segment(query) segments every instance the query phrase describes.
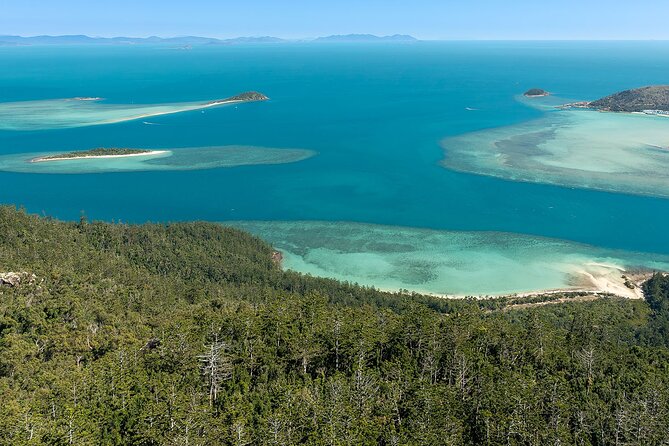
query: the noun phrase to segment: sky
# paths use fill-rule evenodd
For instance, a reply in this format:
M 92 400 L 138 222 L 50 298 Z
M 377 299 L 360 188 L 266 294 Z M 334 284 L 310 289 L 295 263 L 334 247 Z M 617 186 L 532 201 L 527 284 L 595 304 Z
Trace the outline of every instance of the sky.
M 380 35 L 409 34 L 421 39 L 448 40 L 649 40 L 669 40 L 669 0 L 449 0 L 146 0 L 0 0 L 0 35 L 47 35 L 80 34 L 109 37 L 114 36 L 141 37 L 156 35 L 163 37 L 194 35 L 221 38 L 268 35 L 286 38 L 307 38 L 334 34 L 367 33 Z

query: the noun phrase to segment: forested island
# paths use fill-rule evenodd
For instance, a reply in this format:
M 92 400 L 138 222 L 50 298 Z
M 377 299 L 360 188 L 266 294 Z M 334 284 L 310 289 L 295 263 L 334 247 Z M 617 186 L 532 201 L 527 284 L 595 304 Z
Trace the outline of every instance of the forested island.
M 66 222 L 31 215 L 4 205 L 0 211 L 0 444 L 40 444 L 119 445 L 123 444 L 276 445 L 314 444 L 359 445 L 561 444 L 565 445 L 666 444 L 669 439 L 669 278 L 658 274 L 645 284 L 646 301 L 572 294 L 519 298 L 446 300 L 406 293 L 390 293 L 281 270 L 276 252 L 264 242 L 238 230 L 204 222 L 190 223 L 129 225 L 86 221 Z
M 31 162 L 40 162 L 64 160 L 82 158 L 96 158 L 121 157 L 156 154 L 163 153 L 165 151 L 161 151 L 142 149 L 118 148 L 97 148 L 83 151 L 76 151 L 38 157 L 31 160 Z
M 642 112 L 662 114 L 669 114 L 669 85 L 651 86 L 624 91 L 587 103 L 587 107 L 603 111 L 622 112 Z
M 211 101 L 205 104 L 209 106 L 235 102 L 246 102 L 265 101 L 270 98 L 260 92 L 250 91 L 252 92 L 247 92 L 224 99 Z
M 542 97 L 550 95 L 550 93 L 542 89 L 537 88 L 533 88 L 528 90 L 524 93 L 524 96 L 529 97 Z

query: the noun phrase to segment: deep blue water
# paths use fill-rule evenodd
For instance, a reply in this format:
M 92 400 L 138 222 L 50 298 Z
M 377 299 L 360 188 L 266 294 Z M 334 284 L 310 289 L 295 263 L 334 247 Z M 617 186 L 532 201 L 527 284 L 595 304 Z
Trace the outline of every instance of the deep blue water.
M 422 43 L 407 45 L 289 45 L 198 47 L 189 52 L 153 47 L 0 47 L 0 102 L 83 96 L 103 96 L 110 102 L 158 103 L 216 99 L 253 89 L 269 95 L 272 101 L 151 118 L 161 126 L 144 125 L 139 121 L 83 128 L 29 132 L 0 132 L 0 153 L 76 150 L 102 146 L 162 148 L 234 144 L 313 149 L 320 154 L 300 163 L 193 171 L 63 175 L 0 173 L 0 203 L 10 203 L 63 219 L 77 219 L 83 210 L 90 218 L 131 222 L 191 220 L 342 220 L 440 229 L 497 230 L 562 238 L 612 248 L 669 253 L 665 224 L 669 219 L 669 200 L 514 182 L 448 171 L 438 165 L 443 154 L 438 142 L 446 136 L 519 122 L 539 116 L 539 112 L 516 102 L 513 97 L 531 87 L 542 87 L 565 98 L 592 99 L 620 90 L 650 84 L 669 84 L 669 42 L 477 42 Z

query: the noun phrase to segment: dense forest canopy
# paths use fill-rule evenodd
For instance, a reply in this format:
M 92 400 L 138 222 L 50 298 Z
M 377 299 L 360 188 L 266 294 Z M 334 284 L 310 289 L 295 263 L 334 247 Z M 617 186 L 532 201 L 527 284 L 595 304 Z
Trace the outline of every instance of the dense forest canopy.
M 281 271 L 268 244 L 241 231 L 207 223 L 129 225 L 92 222 L 67 223 L 26 214 L 11 207 L 0 207 L 0 273 L 18 273 L 0 287 L 0 444 L 155 445 L 441 445 L 445 444 L 564 445 L 668 444 L 669 440 L 669 279 L 657 274 L 646 284 L 647 302 L 614 298 L 527 307 L 513 306 L 513 300 L 443 300 L 404 293 L 390 294 L 359 286 Z
M 669 111 L 669 85 L 655 85 L 619 92 L 614 94 L 589 103 L 589 106 L 600 110 L 618 112 L 641 112 L 646 110 Z

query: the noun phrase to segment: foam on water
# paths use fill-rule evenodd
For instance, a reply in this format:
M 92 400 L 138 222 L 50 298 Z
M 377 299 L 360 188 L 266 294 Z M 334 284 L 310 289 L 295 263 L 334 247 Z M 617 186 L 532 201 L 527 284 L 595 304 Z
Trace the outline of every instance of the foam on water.
M 555 110 L 547 106 L 556 102 L 555 97 L 545 101 L 537 99 L 526 102 L 548 111 L 542 118 L 510 126 L 479 131 L 445 139 L 441 142 L 445 152 L 444 166 L 456 170 L 499 177 L 505 179 L 664 197 L 669 197 L 669 119 L 665 117 L 623 113 L 606 113 L 588 110 Z
M 255 234 L 266 240 L 284 253 L 284 267 L 317 276 L 333 278 L 389 290 L 407 289 L 413 291 L 446 295 L 496 295 L 554 289 L 604 289 L 617 294 L 635 296 L 623 284 L 622 274 L 627 270 L 652 269 L 666 269 L 669 265 L 669 257 L 608 250 L 566 241 L 508 233 L 490 232 L 444 231 L 354 223 L 301 221 L 297 222 L 237 222 L 227 223 Z
M 192 102 L 157 104 L 110 104 L 95 100 L 84 100 L 73 98 L 71 99 L 61 99 L 9 102 L 0 103 L 0 130 L 23 131 L 70 128 L 116 123 L 155 116 L 197 110 L 212 107 L 226 105 L 225 103 L 197 102 Z
M 97 158 L 75 158 L 38 162 L 31 162 L 36 158 L 59 154 L 54 152 L 48 153 L 25 153 L 0 156 L 0 171 L 32 173 L 67 174 L 165 170 L 194 170 L 265 164 L 283 164 L 301 161 L 316 155 L 314 151 L 302 149 L 284 149 L 249 146 L 219 146 L 213 147 L 179 148 L 173 149 L 156 149 L 159 153 L 136 156 Z

